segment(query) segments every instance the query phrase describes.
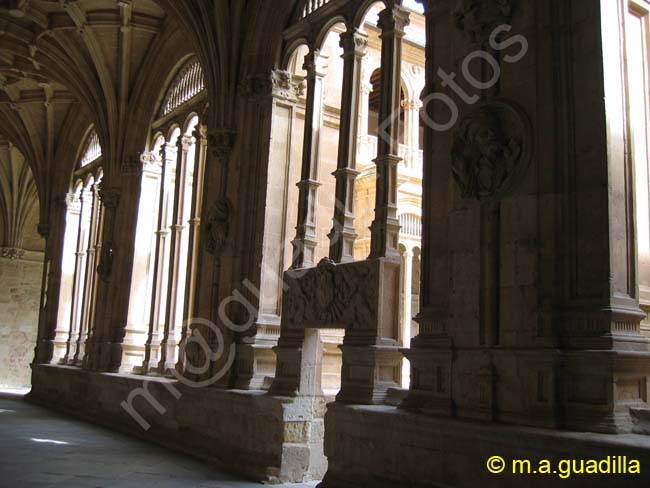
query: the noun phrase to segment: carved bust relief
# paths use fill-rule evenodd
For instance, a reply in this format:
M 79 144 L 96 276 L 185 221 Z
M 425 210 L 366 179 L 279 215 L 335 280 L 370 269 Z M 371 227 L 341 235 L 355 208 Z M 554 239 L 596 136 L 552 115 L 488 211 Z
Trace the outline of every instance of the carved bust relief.
M 513 7 L 513 0 L 457 0 L 453 13 L 457 28 L 463 32 L 471 42 L 476 43 L 481 45 L 487 43 L 493 30 L 500 25 L 508 23 L 511 19 Z
M 219 255 L 224 249 L 229 232 L 230 210 L 230 205 L 227 200 L 223 199 L 214 203 L 207 211 L 207 217 L 203 227 L 203 232 L 206 245 L 206 249 L 210 254 Z
M 455 136 L 452 149 L 452 169 L 455 180 L 461 192 L 461 198 L 483 200 L 501 197 L 513 184 L 525 170 L 530 160 L 530 132 L 527 119 L 521 110 L 508 102 L 496 101 L 484 105 L 463 119 Z

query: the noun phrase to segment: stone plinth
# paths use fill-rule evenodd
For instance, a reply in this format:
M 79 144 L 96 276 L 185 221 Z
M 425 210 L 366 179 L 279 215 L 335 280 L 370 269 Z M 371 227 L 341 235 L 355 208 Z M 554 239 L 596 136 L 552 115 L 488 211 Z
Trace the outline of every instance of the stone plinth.
M 291 402 L 270 396 L 261 391 L 221 390 L 213 387 L 195 388 L 185 386 L 174 380 L 118 374 L 90 372 L 71 367 L 38 365 L 34 369 L 32 391 L 29 396 L 30 401 L 88 420 L 202 459 L 221 468 L 265 483 L 303 482 L 322 478 L 327 466 L 322 450 L 324 404 L 320 405 L 320 421 L 307 422 L 302 416 L 305 406 L 295 399 Z M 148 389 L 152 398 L 139 397 L 132 402 L 134 408 L 151 427 L 146 431 L 121 405 L 133 391 L 142 388 L 145 378 L 149 383 Z M 157 411 L 156 401 L 163 410 Z
M 350 406 L 330 403 L 325 419 L 326 430 L 325 451 L 329 461 L 328 473 L 320 488 L 378 488 L 411 487 L 499 488 L 524 486 L 533 488 L 564 487 L 620 487 L 647 486 L 650 481 L 650 436 L 630 434 L 617 436 L 490 424 L 442 418 L 410 413 L 393 407 L 381 406 Z M 640 474 L 617 475 L 607 474 L 574 474 L 564 479 L 559 476 L 564 468 L 558 466 L 560 460 L 604 459 L 610 456 L 622 456 L 640 461 Z M 490 474 L 487 470 L 487 460 L 493 456 L 500 456 L 506 460 L 508 474 Z M 512 460 L 531 460 L 531 474 L 512 475 Z M 545 475 L 532 474 L 541 460 L 548 460 L 558 473 Z

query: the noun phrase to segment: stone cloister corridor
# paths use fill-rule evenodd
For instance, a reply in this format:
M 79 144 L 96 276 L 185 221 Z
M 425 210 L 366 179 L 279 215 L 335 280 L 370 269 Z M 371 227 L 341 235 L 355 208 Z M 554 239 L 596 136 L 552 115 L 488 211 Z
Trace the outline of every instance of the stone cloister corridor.
M 29 391 L 23 399 L 0 395 L 0 486 L 77 486 L 242 487 L 262 484 L 348 488 L 650 487 L 650 0 L 0 0 L 0 388 Z

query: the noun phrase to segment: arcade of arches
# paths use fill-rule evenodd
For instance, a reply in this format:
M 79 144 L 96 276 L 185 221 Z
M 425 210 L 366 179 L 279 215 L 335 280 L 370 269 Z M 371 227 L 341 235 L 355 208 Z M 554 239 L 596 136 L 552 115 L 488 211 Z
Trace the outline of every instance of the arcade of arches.
M 649 0 L 7 0 L 0 7 L 0 387 L 32 385 L 29 400 L 192 455 L 253 480 L 276 483 L 322 480 L 322 488 L 511 485 L 519 478 L 488 473 L 484 462 L 491 456 L 534 460 L 593 459 L 624 455 L 646 467 L 623 482 L 647 484 L 650 471 L 650 39 Z M 579 478 L 527 478 L 530 486 L 579 485 Z M 593 486 L 612 486 L 612 477 L 590 477 Z

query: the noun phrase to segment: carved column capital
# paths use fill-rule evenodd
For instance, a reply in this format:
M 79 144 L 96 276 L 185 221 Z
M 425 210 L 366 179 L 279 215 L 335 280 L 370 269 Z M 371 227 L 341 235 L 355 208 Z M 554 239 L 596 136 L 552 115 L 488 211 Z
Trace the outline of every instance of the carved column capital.
M 324 54 L 320 49 L 311 50 L 305 57 L 303 68 L 307 73 L 307 77 L 323 77 L 326 75 L 326 71 L 328 67 L 328 56 Z
M 409 16 L 409 12 L 401 6 L 395 5 L 393 7 L 387 8 L 381 12 L 380 11 L 378 25 L 382 31 L 382 38 L 386 36 L 394 36 L 399 38 L 403 37 L 405 33 L 405 28 L 410 24 Z
M 105 208 L 110 209 L 116 209 L 119 205 L 121 194 L 120 190 L 113 188 L 107 188 L 100 184 L 99 192 L 99 196 Z
M 340 35 L 340 46 L 344 51 L 344 56 L 348 56 L 353 55 L 359 57 L 363 57 L 366 52 L 368 44 L 368 35 L 356 29 L 350 29 Z
M 191 147 L 195 142 L 195 140 L 193 136 L 184 135 L 184 136 L 178 138 L 178 146 L 182 151 L 187 152 L 189 151 Z
M 79 212 L 81 209 L 81 202 L 80 195 L 75 192 L 70 192 L 65 195 L 64 201 L 64 205 L 68 211 L 75 212 Z
M 271 83 L 272 96 L 276 98 L 294 101 L 297 101 L 300 97 L 304 95 L 306 87 L 304 80 L 287 71 L 279 70 L 273 70 L 270 77 Z

